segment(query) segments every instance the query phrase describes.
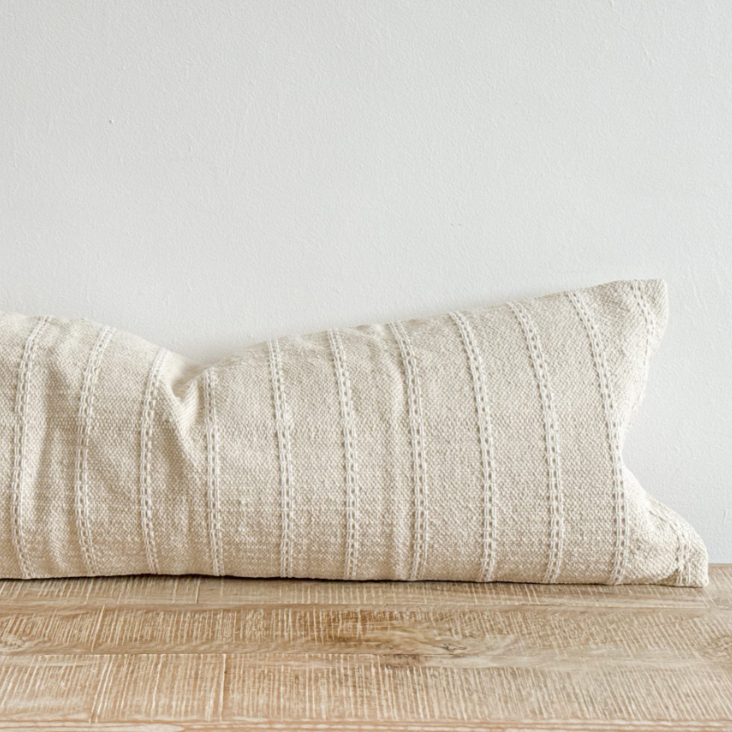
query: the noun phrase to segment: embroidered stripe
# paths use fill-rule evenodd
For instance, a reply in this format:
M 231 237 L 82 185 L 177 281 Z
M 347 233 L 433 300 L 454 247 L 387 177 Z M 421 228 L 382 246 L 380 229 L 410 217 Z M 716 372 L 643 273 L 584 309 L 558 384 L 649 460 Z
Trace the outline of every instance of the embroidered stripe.
M 591 345 L 593 359 L 604 408 L 607 440 L 611 461 L 614 489 L 616 536 L 613 564 L 609 580 L 609 584 L 618 584 L 622 582 L 626 567 L 628 550 L 628 531 L 626 497 L 618 426 L 614 398 L 609 378 L 604 346 L 600 334 L 581 291 L 571 291 L 566 294 L 573 305 L 585 329 Z
M 644 289 L 639 281 L 635 280 L 631 282 L 631 288 L 644 320 L 646 329 L 645 347 L 643 365 L 643 382 L 639 390 L 637 398 L 632 408 L 633 413 L 638 408 L 644 396 L 650 365 L 650 356 L 652 337 L 655 330 L 655 319 L 651 309 L 646 299 Z
M 99 574 L 91 533 L 89 514 L 88 463 L 89 443 L 92 425 L 94 396 L 104 352 L 115 330 L 113 327 L 105 326 L 100 331 L 92 349 L 85 370 L 80 397 L 78 416 L 77 445 L 75 473 L 75 503 L 78 535 L 87 574 L 92 575 Z
M 152 512 L 153 507 L 151 477 L 152 437 L 156 402 L 161 370 L 169 352 L 162 348 L 157 353 L 150 369 L 144 400 L 141 424 L 140 498 L 142 533 L 150 572 L 156 574 L 160 572 L 159 567 Z
M 687 533 L 682 521 L 674 521 L 675 528 L 677 535 L 678 548 L 677 549 L 677 561 L 678 567 L 677 582 L 683 586 L 690 584 L 690 569 L 687 557 L 688 553 L 687 540 Z
M 219 498 L 219 460 L 218 451 L 219 439 L 217 423 L 215 394 L 216 376 L 214 367 L 210 367 L 205 371 L 204 382 L 204 395 L 206 418 L 207 466 L 207 512 L 209 539 L 214 574 L 220 576 L 225 574 L 224 567 Z
M 428 543 L 428 520 L 426 467 L 423 418 L 420 379 L 417 362 L 409 339 L 402 323 L 398 322 L 389 324 L 400 349 L 402 364 L 406 381 L 410 429 L 413 455 L 414 489 L 414 527 L 413 558 L 410 579 L 415 580 L 423 579 Z
M 359 546 L 359 493 L 354 411 L 350 381 L 342 339 L 339 332 L 335 329 L 328 331 L 329 342 L 335 368 L 339 397 L 344 449 L 345 471 L 346 501 L 346 546 L 345 579 L 353 579 L 356 571 Z
M 271 340 L 268 344 L 269 350 L 271 379 L 272 385 L 279 456 L 281 487 L 281 535 L 280 558 L 280 572 L 282 577 L 292 577 L 292 571 L 294 504 L 292 469 L 291 440 L 289 426 L 289 415 L 286 400 L 285 388 L 280 349 L 277 340 Z
M 493 578 L 496 560 L 495 467 L 490 412 L 487 396 L 485 374 L 482 357 L 476 343 L 473 331 L 466 317 L 461 312 L 453 312 L 449 314 L 459 330 L 465 352 L 467 356 L 473 384 L 480 447 L 483 482 L 483 546 L 480 571 L 477 580 L 481 582 L 489 582 Z
M 682 586 L 690 585 L 692 581 L 692 568 L 691 563 L 688 559 L 690 537 L 687 523 L 680 517 L 651 498 L 651 505 L 648 510 L 650 514 L 667 525 L 674 533 L 676 537 L 676 552 L 675 556 L 676 574 L 676 584 Z M 653 583 L 662 584 L 669 577 L 669 573 L 666 569 L 662 569 L 657 573 L 647 576 Z
M 16 392 L 13 458 L 13 468 L 11 480 L 11 525 L 12 537 L 22 576 L 26 579 L 32 577 L 24 532 L 24 501 L 26 445 L 28 422 L 27 414 L 33 362 L 38 342 L 43 334 L 52 318 L 44 315 L 37 323 L 25 342 L 18 373 Z
M 561 480 L 561 470 L 557 428 L 550 382 L 547 367 L 539 337 L 530 314 L 521 302 L 508 303 L 521 326 L 530 355 L 540 395 L 544 425 L 546 462 L 548 470 L 549 488 L 550 543 L 548 564 L 542 582 L 547 583 L 556 582 L 560 570 L 563 551 L 563 502 Z

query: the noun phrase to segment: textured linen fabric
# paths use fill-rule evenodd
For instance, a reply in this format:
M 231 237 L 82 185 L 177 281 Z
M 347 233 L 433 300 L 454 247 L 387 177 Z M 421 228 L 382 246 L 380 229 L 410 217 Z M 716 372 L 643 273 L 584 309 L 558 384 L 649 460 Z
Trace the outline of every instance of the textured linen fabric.
M 620 282 L 441 316 L 278 339 L 251 347 L 205 368 L 135 336 L 88 321 L 4 313 L 0 319 L 0 574 L 4 577 L 48 577 L 150 573 L 329 578 L 704 585 L 708 574 L 704 543 L 682 518 L 647 495 L 623 462 L 621 450 L 667 320 L 667 290 L 662 280 Z

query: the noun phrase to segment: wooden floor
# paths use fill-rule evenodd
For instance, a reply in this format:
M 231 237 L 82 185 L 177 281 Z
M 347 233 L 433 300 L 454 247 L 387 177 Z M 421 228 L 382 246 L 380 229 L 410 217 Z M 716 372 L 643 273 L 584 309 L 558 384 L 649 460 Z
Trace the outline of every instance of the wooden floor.
M 711 567 L 711 584 L 704 590 L 644 587 L 365 583 L 201 578 L 117 578 L 86 580 L 6 581 L 0 587 L 0 729 L 198 730 L 349 730 L 635 730 L 732 730 L 732 565 Z

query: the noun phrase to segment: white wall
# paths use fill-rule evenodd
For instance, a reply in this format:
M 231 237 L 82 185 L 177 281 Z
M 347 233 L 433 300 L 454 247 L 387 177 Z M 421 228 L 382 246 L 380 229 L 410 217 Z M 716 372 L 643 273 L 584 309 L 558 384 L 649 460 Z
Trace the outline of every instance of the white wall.
M 0 0 L 0 309 L 90 318 L 110 323 L 206 362 L 268 336 L 428 314 L 623 278 L 664 277 L 669 283 L 672 312 L 664 343 L 653 364 L 646 402 L 629 438 L 626 460 L 650 492 L 687 516 L 707 540 L 712 560 L 732 562 L 732 296 L 732 4 L 724 0 L 562 0 L 280 1 Z

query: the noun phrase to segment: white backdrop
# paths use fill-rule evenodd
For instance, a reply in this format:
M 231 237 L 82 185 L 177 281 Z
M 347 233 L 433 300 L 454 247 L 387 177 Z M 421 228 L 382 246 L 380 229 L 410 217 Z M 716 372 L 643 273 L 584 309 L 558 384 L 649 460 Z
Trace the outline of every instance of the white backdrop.
M 671 315 L 664 342 L 653 364 L 646 400 L 627 442 L 626 462 L 651 493 L 688 517 L 707 541 L 711 560 L 732 562 L 732 56 L 732 4 L 725 0 L 561 0 L 332 1 L 150 0 L 0 0 L 0 309 L 87 317 L 126 329 L 206 363 L 266 337 L 422 315 L 623 278 L 663 277 L 669 282 Z

